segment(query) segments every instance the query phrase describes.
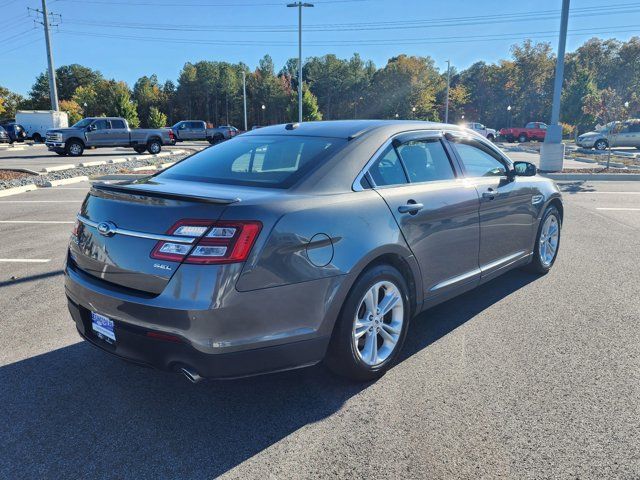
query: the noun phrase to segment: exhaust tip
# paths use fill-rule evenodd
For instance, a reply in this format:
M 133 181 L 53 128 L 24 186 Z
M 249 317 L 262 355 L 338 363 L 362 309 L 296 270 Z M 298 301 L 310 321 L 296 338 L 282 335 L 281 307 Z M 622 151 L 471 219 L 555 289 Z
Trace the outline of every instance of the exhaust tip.
M 187 367 L 180 367 L 180 372 L 191 382 L 195 384 L 196 384 L 202 381 L 204 379 L 198 373 L 192 370 Z

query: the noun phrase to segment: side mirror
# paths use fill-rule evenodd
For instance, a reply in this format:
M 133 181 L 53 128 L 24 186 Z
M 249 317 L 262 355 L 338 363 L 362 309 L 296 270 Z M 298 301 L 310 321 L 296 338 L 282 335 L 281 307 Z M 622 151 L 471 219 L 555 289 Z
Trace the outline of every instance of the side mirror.
M 513 165 L 514 167 L 513 172 L 515 176 L 532 176 L 536 175 L 537 171 L 537 167 L 533 164 L 528 162 L 522 161 L 516 161 Z
M 91 124 L 87 127 L 87 131 L 93 131 L 97 129 L 97 126 L 95 124 Z

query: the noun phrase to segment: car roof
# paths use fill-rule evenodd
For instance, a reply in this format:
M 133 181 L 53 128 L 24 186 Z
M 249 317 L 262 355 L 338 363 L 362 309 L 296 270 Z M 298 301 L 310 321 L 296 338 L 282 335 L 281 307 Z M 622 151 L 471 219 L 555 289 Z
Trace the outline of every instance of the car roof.
M 351 139 L 376 130 L 384 128 L 387 132 L 394 134 L 413 129 L 420 130 L 439 129 L 460 130 L 459 126 L 444 123 L 406 120 L 336 120 L 334 121 L 318 121 L 267 126 L 247 132 L 243 136 L 283 135 L 312 136 Z

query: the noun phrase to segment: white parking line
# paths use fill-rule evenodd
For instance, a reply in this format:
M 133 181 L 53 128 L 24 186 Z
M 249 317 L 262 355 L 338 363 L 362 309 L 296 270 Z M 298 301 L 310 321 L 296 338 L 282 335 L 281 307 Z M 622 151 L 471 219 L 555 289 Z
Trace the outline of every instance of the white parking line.
M 33 203 L 74 203 L 76 204 L 82 202 L 83 199 L 80 199 L 71 201 L 67 200 L 16 200 L 0 201 L 0 203 L 14 204 Z
M 4 259 L 0 258 L 0 263 L 46 263 L 51 261 L 51 259 Z
M 575 193 L 586 194 L 606 194 L 625 195 L 640 195 L 639 191 L 607 191 L 586 191 L 584 192 L 577 192 Z
M 11 221 L 0 221 L 0 224 L 73 224 L 76 222 L 72 221 L 49 221 L 29 220 L 15 220 Z
M 624 208 L 604 207 L 598 207 L 595 209 L 603 211 L 640 211 L 640 208 Z

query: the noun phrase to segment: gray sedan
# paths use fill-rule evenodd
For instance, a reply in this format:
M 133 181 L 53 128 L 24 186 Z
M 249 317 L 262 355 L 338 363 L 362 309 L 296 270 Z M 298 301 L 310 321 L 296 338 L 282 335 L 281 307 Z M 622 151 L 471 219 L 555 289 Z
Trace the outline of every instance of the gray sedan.
M 382 375 L 398 358 L 411 319 L 419 312 L 471 289 L 519 266 L 543 274 L 551 270 L 558 252 L 563 214 L 561 195 L 553 182 L 537 175 L 534 164 L 510 161 L 498 148 L 478 134 L 451 125 L 400 121 L 342 121 L 279 125 L 252 131 L 196 154 L 154 176 L 125 184 L 95 184 L 83 203 L 71 239 L 65 269 L 65 283 L 69 309 L 81 336 L 102 349 L 130 361 L 184 374 L 194 382 L 206 377 L 228 378 L 296 368 L 324 361 L 333 372 L 357 380 L 372 380 Z

